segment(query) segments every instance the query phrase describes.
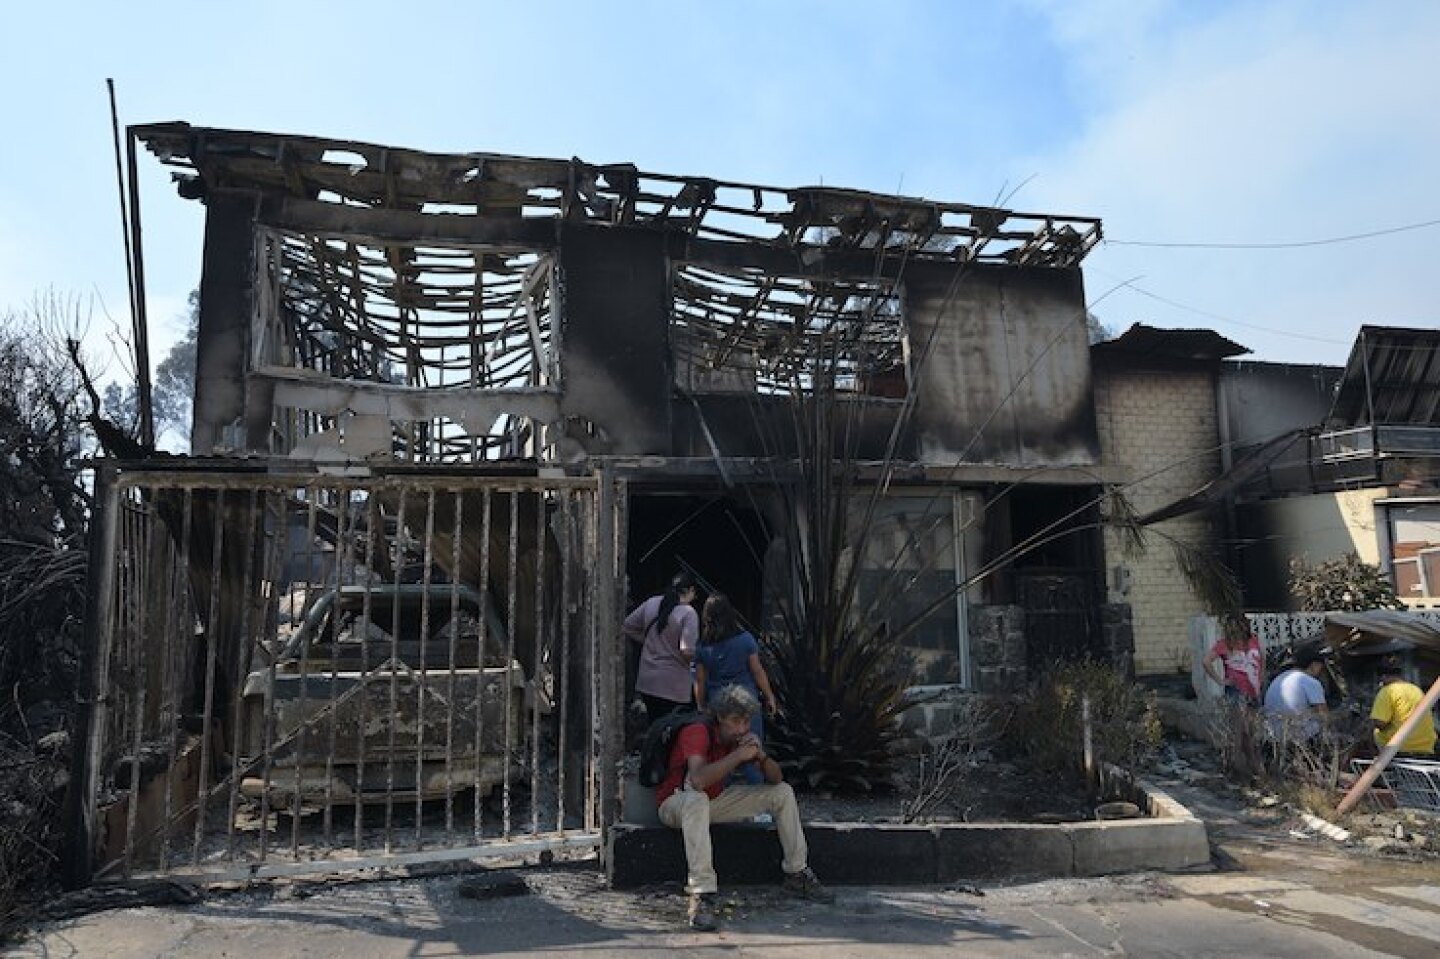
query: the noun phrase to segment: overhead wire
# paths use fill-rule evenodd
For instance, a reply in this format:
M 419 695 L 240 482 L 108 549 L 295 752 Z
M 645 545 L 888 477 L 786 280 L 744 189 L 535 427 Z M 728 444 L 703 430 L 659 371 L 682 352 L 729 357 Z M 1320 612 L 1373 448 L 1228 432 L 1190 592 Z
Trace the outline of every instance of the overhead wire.
M 1180 310 L 1224 324 L 1297 339 L 1333 345 L 1348 345 L 1350 341 L 1311 335 L 1252 323 L 1217 314 L 1155 293 L 1138 286 L 1133 280 L 1119 282 L 1119 286 L 1152 300 Z M 1118 279 L 1115 275 L 1087 264 L 1086 271 Z
M 1353 242 L 1440 226 L 1440 218 L 1348 235 L 1296 241 L 1256 242 L 1155 241 L 1105 238 L 1102 242 L 1108 245 L 1168 249 L 1258 250 L 1294 249 L 1316 247 Z

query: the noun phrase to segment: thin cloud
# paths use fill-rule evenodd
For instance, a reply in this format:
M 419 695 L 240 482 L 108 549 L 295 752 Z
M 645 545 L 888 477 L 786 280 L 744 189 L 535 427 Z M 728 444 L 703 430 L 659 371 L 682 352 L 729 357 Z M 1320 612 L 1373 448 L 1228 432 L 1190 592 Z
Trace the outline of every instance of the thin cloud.
M 1152 15 L 1141 33 L 1119 42 L 1096 26 L 1105 3 L 1056 12 L 1055 33 L 1072 57 L 1080 82 L 1096 84 L 1085 132 L 1049 155 L 1022 161 L 1042 173 L 1025 198 L 1103 216 L 1108 234 L 1118 237 L 1244 242 L 1337 235 L 1435 215 L 1431 159 L 1440 147 L 1440 117 L 1431 104 L 1433 57 L 1440 34 L 1440 7 L 1395 5 L 1385 18 L 1343 7 L 1299 18 L 1291 5 L 1238 9 L 1200 23 Z M 1117 275 L 1145 274 L 1145 286 L 1175 300 L 1262 326 L 1299 329 L 1344 343 L 1360 322 L 1434 323 L 1435 299 L 1421 283 L 1430 244 L 1417 235 L 1380 238 L 1339 249 L 1269 252 L 1102 249 L 1093 262 Z M 1114 326 L 1137 320 L 1194 326 L 1196 319 L 1158 304 L 1117 296 L 1105 317 Z M 1240 338 L 1264 357 L 1343 360 L 1334 348 L 1306 347 L 1250 329 Z

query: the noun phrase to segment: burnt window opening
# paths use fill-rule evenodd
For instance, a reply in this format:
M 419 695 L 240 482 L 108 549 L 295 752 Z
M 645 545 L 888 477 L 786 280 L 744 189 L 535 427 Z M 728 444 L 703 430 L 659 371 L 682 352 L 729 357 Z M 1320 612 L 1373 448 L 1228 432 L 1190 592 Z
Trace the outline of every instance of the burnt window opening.
M 557 387 L 559 365 L 554 330 L 557 297 L 552 255 L 527 250 L 396 244 L 381 245 L 273 230 L 261 230 L 257 307 L 259 331 L 252 364 L 262 371 L 314 383 L 363 382 L 411 390 L 545 391 Z M 445 462 L 536 455 L 541 428 L 528 417 L 508 414 L 457 419 L 441 415 L 417 420 L 391 416 L 394 434 L 389 452 L 411 462 Z M 288 452 L 305 437 L 322 430 L 347 428 L 347 416 L 299 409 L 278 409 L 275 427 L 277 452 Z
M 773 274 L 758 270 L 721 270 L 685 262 L 676 268 L 673 287 L 672 342 L 678 386 L 693 392 L 726 392 L 796 394 L 830 386 L 841 392 L 903 399 L 909 384 L 903 302 L 899 286 L 890 280 L 822 280 Z

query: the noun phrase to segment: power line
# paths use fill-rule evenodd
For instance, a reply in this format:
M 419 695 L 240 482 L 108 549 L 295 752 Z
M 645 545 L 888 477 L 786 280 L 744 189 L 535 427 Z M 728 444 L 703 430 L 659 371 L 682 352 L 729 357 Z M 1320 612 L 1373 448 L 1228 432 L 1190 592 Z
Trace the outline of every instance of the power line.
M 1246 322 L 1224 316 L 1165 297 L 1140 287 L 1131 280 L 1121 282 L 1117 288 L 1123 288 L 1171 307 L 1221 323 L 1254 330 L 1271 334 L 1333 345 L 1347 346 L 1351 341 L 1315 336 Z M 1105 271 L 1087 267 L 1087 271 L 1115 277 Z
M 1307 248 L 1351 242 L 1440 226 L 1440 218 L 1431 220 L 1361 233 L 1311 240 L 1284 242 L 1240 243 L 1214 242 L 1180 242 L 1121 240 L 1107 238 L 1101 241 L 1108 245 L 1155 248 L 1238 250 L 1265 250 Z

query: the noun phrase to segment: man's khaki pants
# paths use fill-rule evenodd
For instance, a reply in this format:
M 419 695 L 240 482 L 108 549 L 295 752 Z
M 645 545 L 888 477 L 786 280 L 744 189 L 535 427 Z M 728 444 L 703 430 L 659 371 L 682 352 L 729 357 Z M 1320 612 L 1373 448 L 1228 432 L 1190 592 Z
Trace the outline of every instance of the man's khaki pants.
M 727 786 L 716 798 L 710 799 L 704 791 L 683 789 L 672 794 L 659 807 L 659 818 L 667 827 L 682 829 L 688 866 L 687 893 L 715 893 L 719 887 L 713 866 L 710 824 L 746 820 L 763 813 L 771 814 L 777 827 L 783 855 L 782 868 L 787 875 L 806 869 L 808 851 L 793 790 L 789 784 Z

